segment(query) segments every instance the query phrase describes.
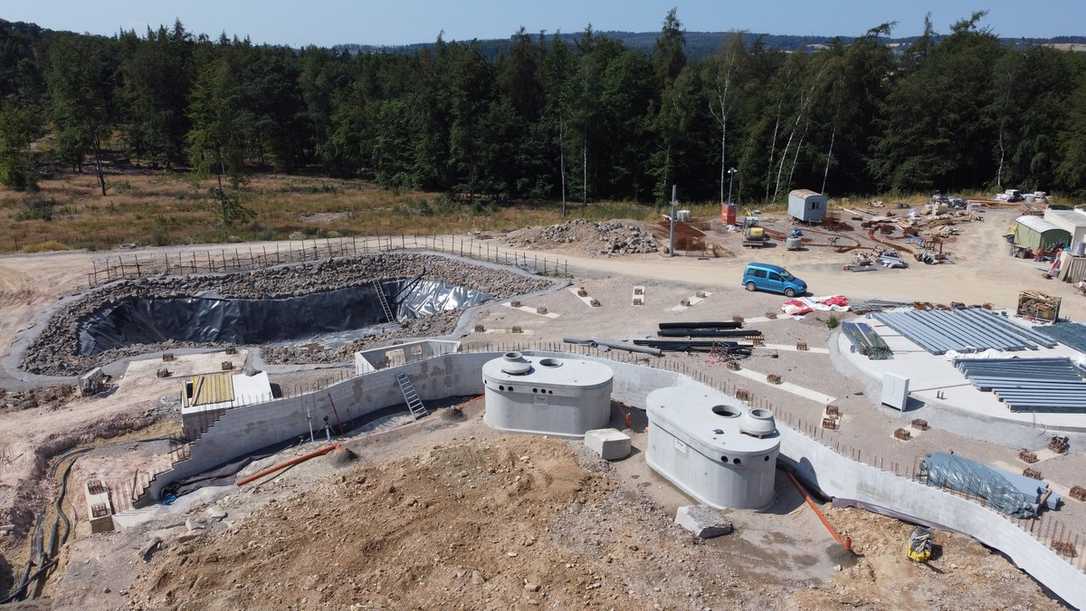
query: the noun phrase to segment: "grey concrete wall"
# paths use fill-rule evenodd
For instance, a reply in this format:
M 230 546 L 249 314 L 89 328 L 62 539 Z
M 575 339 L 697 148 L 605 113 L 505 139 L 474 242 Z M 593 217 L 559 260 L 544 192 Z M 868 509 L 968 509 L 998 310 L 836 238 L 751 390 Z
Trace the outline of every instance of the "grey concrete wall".
M 452 340 L 444 340 L 426 339 L 403 342 L 387 346 L 356 352 L 355 357 L 356 374 L 360 375 L 391 366 L 428 359 L 445 354 L 460 351 L 460 342 Z M 385 364 L 390 355 L 397 353 L 400 358 L 390 359 L 393 363 Z
M 968 535 L 1006 554 L 1021 568 L 1076 608 L 1086 608 L 1086 575 L 1021 528 L 998 513 L 968 500 L 850 459 L 778 422 L 781 439 L 780 458 L 794 466 L 799 477 L 828 497 L 858 501 L 924 523 L 945 527 Z M 500 352 L 450 354 L 350 379 L 309 396 L 235 408 L 222 417 L 192 447 L 192 457 L 154 478 L 136 506 L 153 503 L 165 485 L 195 475 L 233 459 L 292 438 L 309 434 L 304 410 L 309 407 L 318 426 L 326 413 L 334 423 L 334 416 L 327 398 L 330 393 L 344 422 L 403 402 L 394 376 L 402 370 L 411 375 L 423 401 L 483 393 L 481 366 Z M 613 399 L 633 406 L 644 407 L 648 393 L 657 388 L 688 384 L 703 392 L 719 394 L 717 390 L 676 372 L 598 358 L 614 370 Z M 529 352 L 533 354 L 571 355 L 557 353 Z
M 401 370 L 411 376 L 420 397 L 424 402 L 458 396 L 477 395 L 483 392 L 481 366 L 497 353 L 477 353 L 473 354 L 453 354 L 352 378 L 315 393 L 261 404 L 244 406 L 229 410 L 191 445 L 191 457 L 175 464 L 171 470 L 156 475 L 137 501 L 136 506 L 145 506 L 157 501 L 164 487 L 251 453 L 296 437 L 308 436 L 309 425 L 305 415 L 308 407 L 315 430 L 322 428 L 325 415 L 334 426 L 338 420 L 346 422 L 404 402 L 395 377 Z

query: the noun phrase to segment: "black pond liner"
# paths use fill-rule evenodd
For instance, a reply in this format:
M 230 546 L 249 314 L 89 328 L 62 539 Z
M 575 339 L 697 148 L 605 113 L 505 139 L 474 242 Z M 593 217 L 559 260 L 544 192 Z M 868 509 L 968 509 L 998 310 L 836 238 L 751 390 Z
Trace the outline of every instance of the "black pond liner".
M 91 356 L 107 350 L 135 344 L 156 344 L 170 340 L 197 343 L 259 344 L 310 338 L 325 334 L 356 330 L 387 323 L 373 284 L 280 299 L 246 299 L 199 297 L 171 298 L 128 298 L 96 312 L 81 322 L 79 330 L 79 355 Z M 488 294 L 460 286 L 429 280 L 398 279 L 381 281 L 380 285 L 397 319 L 401 321 L 480 304 L 493 298 Z

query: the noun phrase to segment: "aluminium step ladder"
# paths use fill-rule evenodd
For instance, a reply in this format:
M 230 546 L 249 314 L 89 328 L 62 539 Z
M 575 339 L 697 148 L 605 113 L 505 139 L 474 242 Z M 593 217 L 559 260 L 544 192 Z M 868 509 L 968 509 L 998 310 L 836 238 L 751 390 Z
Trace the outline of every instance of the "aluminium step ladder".
M 376 293 L 379 302 L 381 306 L 386 319 L 388 323 L 396 322 L 396 319 L 393 314 L 382 286 L 378 280 L 374 279 L 371 283 Z
M 429 414 L 428 410 L 420 399 L 410 377 L 405 373 L 402 372 L 397 374 L 396 379 L 405 402 L 411 414 L 415 420 Z

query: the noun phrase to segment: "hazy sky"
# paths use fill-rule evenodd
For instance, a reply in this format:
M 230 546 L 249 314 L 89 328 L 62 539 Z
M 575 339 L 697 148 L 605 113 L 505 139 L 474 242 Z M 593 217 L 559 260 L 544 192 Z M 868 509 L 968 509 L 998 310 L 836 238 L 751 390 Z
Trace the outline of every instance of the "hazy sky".
M 217 35 L 221 32 L 250 36 L 254 41 L 294 45 L 351 43 L 370 44 L 395 44 L 431 41 L 444 29 L 447 39 L 505 38 L 522 25 L 532 32 L 541 30 L 575 32 L 591 22 L 597 30 L 653 31 L 658 28 L 667 10 L 675 5 L 687 30 L 724 31 L 735 29 L 781 34 L 856 35 L 881 22 L 898 21 L 895 36 L 914 35 L 920 31 L 924 14 L 930 11 L 939 31 L 946 31 L 950 23 L 977 10 L 990 10 L 985 23 L 1002 36 L 1086 35 L 1086 1 L 1082 0 L 870 0 L 506 0 L 138 0 L 1 0 L 0 17 L 10 21 L 31 21 L 48 28 L 113 35 L 121 28 L 142 30 L 148 25 L 169 24 L 179 17 L 191 31 Z

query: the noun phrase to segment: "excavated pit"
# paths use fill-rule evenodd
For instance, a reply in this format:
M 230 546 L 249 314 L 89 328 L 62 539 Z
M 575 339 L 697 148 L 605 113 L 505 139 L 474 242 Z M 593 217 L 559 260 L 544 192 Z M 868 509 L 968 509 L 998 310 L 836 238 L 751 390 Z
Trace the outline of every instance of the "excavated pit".
M 277 299 L 248 299 L 204 297 L 152 298 L 130 297 L 90 315 L 80 324 L 78 356 L 93 356 L 109 350 L 166 342 L 255 345 L 314 338 L 329 334 L 362 330 L 389 323 L 377 293 L 377 286 L 383 292 L 396 321 L 401 322 L 478 305 L 493 298 L 488 293 L 439 281 L 396 279 L 362 286 Z
M 324 362 L 342 355 L 330 349 L 314 355 L 287 344 L 312 338 L 333 339 L 349 348 L 360 337 L 390 338 L 450 332 L 460 311 L 492 299 L 503 299 L 554 288 L 556 281 L 519 270 L 426 253 L 389 253 L 311 262 L 247 272 L 180 277 L 162 276 L 114 282 L 69 300 L 52 312 L 46 322 L 19 340 L 26 346 L 16 353 L 20 370 L 36 375 L 73 376 L 125 358 L 165 350 L 259 344 L 274 352 L 274 361 Z M 375 292 L 375 283 L 383 289 L 399 325 L 389 324 Z

